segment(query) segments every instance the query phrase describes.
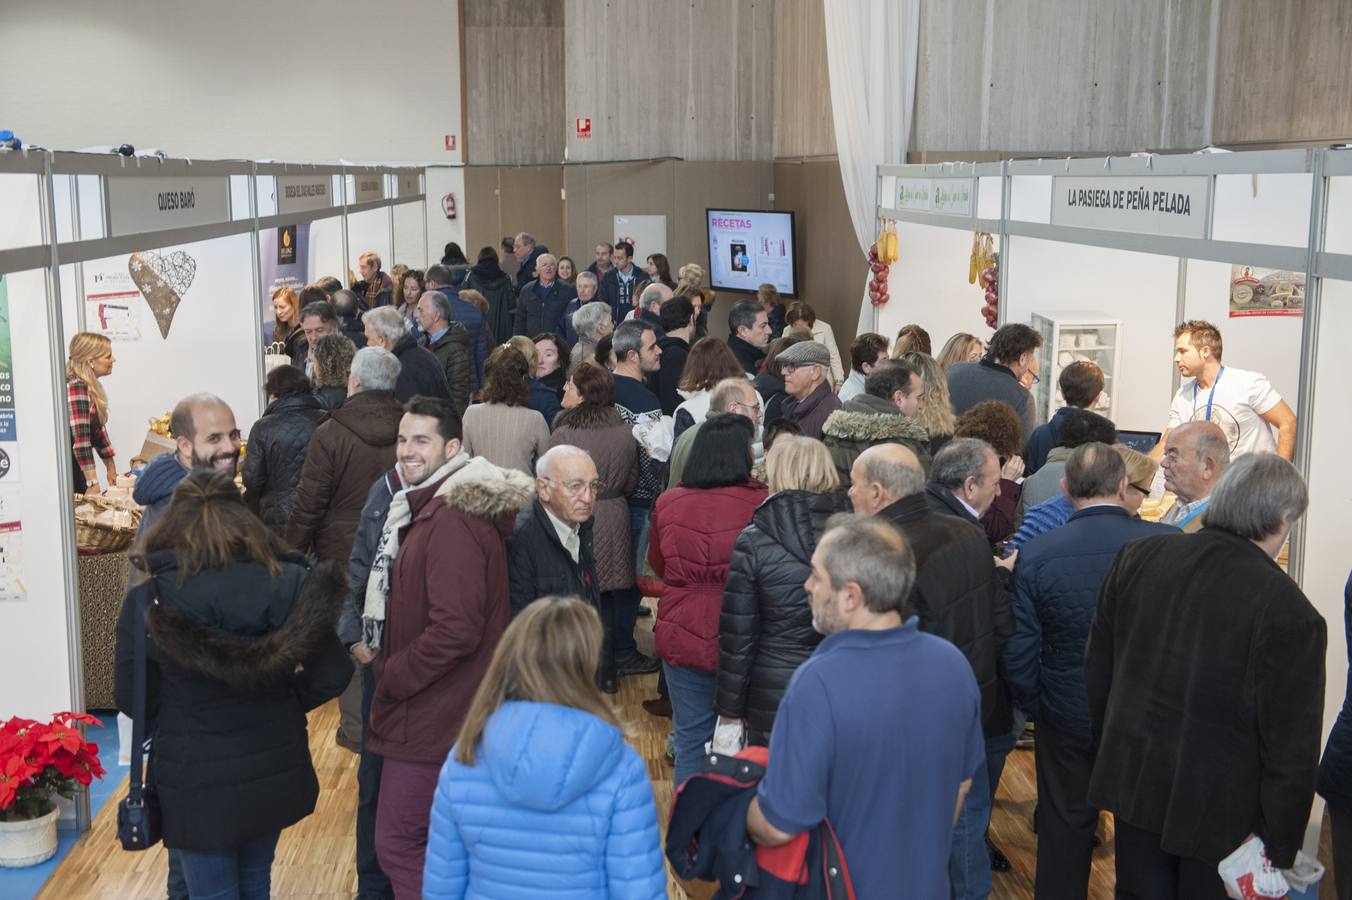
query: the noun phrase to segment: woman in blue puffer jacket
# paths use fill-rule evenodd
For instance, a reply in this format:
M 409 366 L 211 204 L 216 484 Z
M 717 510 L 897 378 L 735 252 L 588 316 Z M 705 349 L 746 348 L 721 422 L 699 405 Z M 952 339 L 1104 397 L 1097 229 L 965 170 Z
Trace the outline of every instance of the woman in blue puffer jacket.
M 652 787 L 642 758 L 628 745 L 595 679 L 602 643 L 602 626 L 594 609 L 575 598 L 546 598 L 533 602 L 507 627 L 440 776 L 432 807 L 424 875 L 424 898 L 554 898 L 647 900 L 666 897 L 666 879 Z

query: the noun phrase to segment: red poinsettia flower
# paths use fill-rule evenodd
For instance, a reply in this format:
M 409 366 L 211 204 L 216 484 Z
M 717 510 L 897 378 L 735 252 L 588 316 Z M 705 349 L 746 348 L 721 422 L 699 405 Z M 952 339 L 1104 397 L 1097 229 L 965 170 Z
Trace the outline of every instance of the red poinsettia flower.
M 38 737 L 38 747 L 51 753 L 58 746 L 72 753 L 77 752 L 84 742 L 82 735 L 76 730 L 62 724 L 54 724 Z
M 22 759 L 11 755 L 0 764 L 0 809 L 6 808 L 12 803 L 20 788 L 24 786 L 32 776 L 39 773 L 40 769 L 30 766 Z
M 95 717 L 86 713 L 67 712 L 57 713 L 54 717 L 54 721 L 69 725 L 77 723 L 93 726 L 100 726 L 102 723 Z

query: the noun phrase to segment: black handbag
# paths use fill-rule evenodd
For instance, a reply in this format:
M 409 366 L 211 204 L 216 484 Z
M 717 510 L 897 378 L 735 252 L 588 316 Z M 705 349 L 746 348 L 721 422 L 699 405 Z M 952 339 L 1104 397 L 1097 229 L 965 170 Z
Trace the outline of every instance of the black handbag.
M 128 796 L 121 801 L 118 809 L 117 830 L 122 849 L 132 851 L 147 850 L 159 843 L 162 837 L 159 801 L 154 788 L 143 784 L 143 767 L 146 745 L 146 637 L 145 616 L 148 606 L 140 614 L 140 626 L 135 630 L 134 647 L 133 703 L 133 724 Z M 153 593 L 155 588 L 153 577 L 149 582 L 149 589 Z

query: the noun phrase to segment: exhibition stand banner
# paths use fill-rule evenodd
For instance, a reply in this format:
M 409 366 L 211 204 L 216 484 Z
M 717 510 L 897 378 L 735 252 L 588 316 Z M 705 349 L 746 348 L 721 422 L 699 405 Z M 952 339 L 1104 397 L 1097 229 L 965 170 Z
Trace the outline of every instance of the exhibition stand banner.
M 18 461 L 19 455 L 13 379 L 13 360 L 7 279 L 0 274 L 0 601 L 22 600 L 26 595 L 23 578 L 22 557 L 22 531 L 20 507 Z
M 333 206 L 332 177 L 327 174 L 321 175 L 276 175 L 276 198 L 277 210 L 279 214 L 317 210 Z
M 216 176 L 189 176 L 147 177 L 127 175 L 106 177 L 106 189 L 112 237 L 210 224 L 229 220 L 229 183 L 227 178 Z
M 310 281 L 309 260 L 309 223 L 297 225 L 287 225 L 261 230 L 259 234 L 259 262 L 261 307 L 266 340 L 271 343 L 275 317 L 271 297 L 280 288 L 290 288 L 298 293 Z
M 1206 236 L 1210 217 L 1209 199 L 1212 179 L 1207 176 L 1175 176 L 1135 177 L 1131 176 L 1069 177 L 1053 177 L 1051 223 L 1056 225 L 1201 238 Z

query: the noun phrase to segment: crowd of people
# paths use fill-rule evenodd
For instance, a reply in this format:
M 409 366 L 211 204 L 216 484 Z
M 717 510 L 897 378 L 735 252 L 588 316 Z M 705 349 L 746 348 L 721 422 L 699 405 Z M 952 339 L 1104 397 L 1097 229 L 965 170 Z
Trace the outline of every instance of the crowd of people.
M 729 306 L 726 340 L 706 334 L 715 299 L 700 268 L 603 242 L 585 270 L 523 232 L 469 261 L 455 243 L 424 272 L 361 256 L 359 280 L 277 292 L 266 410 L 242 445 L 232 409 L 210 393 L 186 396 L 171 413 L 175 449 L 147 465 L 135 489 L 145 510 L 133 557 L 140 570 L 119 621 L 118 704 L 130 712 L 135 630 L 146 628 L 153 770 L 171 862 L 170 897 L 264 896 L 279 832 L 313 811 L 319 787 L 307 752 L 303 713 L 339 696 L 341 743 L 360 753 L 355 831 L 358 897 L 665 897 L 664 855 L 647 767 L 625 738 L 609 698 L 622 678 L 660 673 L 647 713 L 673 719 L 667 753 L 677 793 L 670 822 L 693 842 L 665 848 L 667 860 L 713 877 L 768 863 L 751 846 L 804 854 L 799 834 L 836 846 L 859 897 L 986 897 L 1007 861 L 987 832 L 1006 757 L 1034 722 L 1038 897 L 1085 897 L 1101 811 L 1114 813 L 1119 896 L 1225 897 L 1215 864 L 1255 833 L 1276 868 L 1292 867 L 1316 785 L 1326 623 L 1274 561 L 1308 497 L 1290 458 L 1296 419 L 1260 374 L 1224 367 L 1219 330 L 1196 320 L 1178 327 L 1175 361 L 1184 379 L 1159 448 L 1145 455 L 1118 443 L 1116 424 L 1094 411 L 1105 377 L 1091 362 L 1066 366 L 1057 383 L 1067 405 L 1045 421 L 1032 395 L 1042 338 L 1025 324 L 951 337 L 937 353 L 923 328 L 854 337 L 842 358 L 832 329 L 802 300 L 787 305 L 770 284 Z M 99 377 L 112 368 L 111 348 L 90 339 L 72 344 L 70 376 L 76 470 L 96 485 L 99 455 L 115 474 Z M 1176 502 L 1158 523 L 1139 517 L 1160 466 Z M 1327 782 L 1351 784 L 1352 754 L 1329 751 Z M 657 658 L 640 654 L 634 634 L 651 615 Z M 741 756 L 741 776 L 714 778 L 721 758 Z

